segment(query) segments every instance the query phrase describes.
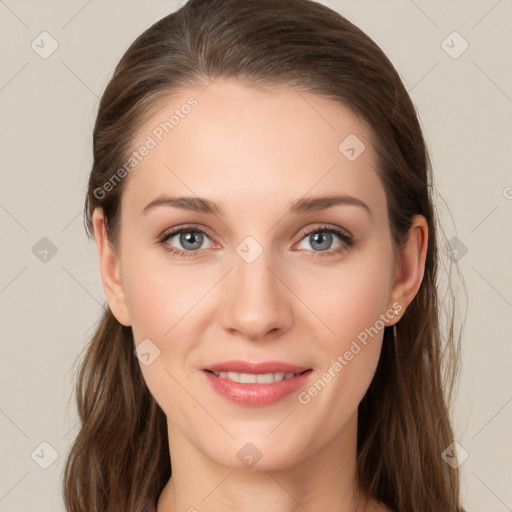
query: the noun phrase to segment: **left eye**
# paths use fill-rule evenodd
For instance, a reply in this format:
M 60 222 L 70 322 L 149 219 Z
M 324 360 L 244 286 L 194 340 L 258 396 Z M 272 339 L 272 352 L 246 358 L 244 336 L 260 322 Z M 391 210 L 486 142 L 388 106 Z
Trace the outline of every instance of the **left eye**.
M 346 241 L 346 236 L 340 233 L 333 229 L 318 229 L 306 233 L 302 240 L 303 241 L 307 241 L 310 247 L 308 247 L 316 252 L 316 249 L 321 250 L 321 252 L 325 252 L 322 250 L 328 250 L 334 241 L 333 236 L 334 234 L 338 239 L 342 238 L 342 241 Z M 311 247 L 313 243 L 314 247 Z M 339 243 L 342 245 L 342 242 Z

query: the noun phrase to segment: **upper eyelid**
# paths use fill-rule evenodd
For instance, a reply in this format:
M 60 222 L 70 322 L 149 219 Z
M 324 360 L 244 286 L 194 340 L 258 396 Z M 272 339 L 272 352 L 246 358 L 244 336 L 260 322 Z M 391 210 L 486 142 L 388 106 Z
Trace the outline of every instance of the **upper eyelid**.
M 299 234 L 307 235 L 308 234 L 317 231 L 323 231 L 321 230 L 330 231 L 339 231 L 343 233 L 347 238 L 353 238 L 352 233 L 345 228 L 338 226 L 332 225 L 328 223 L 320 223 L 315 226 L 308 228 L 304 228 L 299 230 Z
M 165 239 L 169 237 L 174 236 L 188 230 L 189 231 L 195 231 L 200 232 L 206 235 L 211 239 L 213 238 L 209 233 L 209 231 L 205 228 L 193 225 L 185 225 L 184 227 L 172 228 L 163 232 L 159 239 Z

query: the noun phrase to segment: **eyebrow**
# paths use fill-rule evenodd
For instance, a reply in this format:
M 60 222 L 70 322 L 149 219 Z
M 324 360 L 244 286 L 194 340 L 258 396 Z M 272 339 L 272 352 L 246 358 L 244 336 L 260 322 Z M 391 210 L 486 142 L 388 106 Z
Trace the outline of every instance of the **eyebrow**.
M 352 205 L 362 207 L 372 217 L 372 212 L 368 205 L 358 198 L 349 195 L 341 194 L 333 194 L 326 196 L 301 198 L 290 203 L 288 212 L 297 214 L 323 210 L 338 205 Z M 160 195 L 144 207 L 141 213 L 145 213 L 157 207 L 164 206 L 178 208 L 191 211 L 200 212 L 213 215 L 222 216 L 223 212 L 222 208 L 214 202 L 204 198 L 196 197 L 180 197 L 164 195 Z

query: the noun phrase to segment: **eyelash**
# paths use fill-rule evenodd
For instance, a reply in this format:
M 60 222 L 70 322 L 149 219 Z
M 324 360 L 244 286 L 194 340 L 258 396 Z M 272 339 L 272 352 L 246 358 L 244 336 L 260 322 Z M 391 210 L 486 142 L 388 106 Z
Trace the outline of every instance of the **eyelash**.
M 327 251 L 310 251 L 321 257 L 326 256 L 333 256 L 344 252 L 354 246 L 355 242 L 353 238 L 347 233 L 338 228 L 333 227 L 329 225 L 320 225 L 308 231 L 305 230 L 300 233 L 300 241 L 302 241 L 305 237 L 317 232 L 327 232 L 332 233 L 338 236 L 342 243 L 338 248 Z M 211 238 L 205 231 L 194 226 L 185 226 L 178 229 L 167 232 L 160 236 L 157 243 L 161 245 L 166 252 L 169 253 L 186 258 L 195 257 L 200 250 L 184 251 L 165 244 L 166 242 L 175 235 L 184 232 L 194 232 L 203 234 Z

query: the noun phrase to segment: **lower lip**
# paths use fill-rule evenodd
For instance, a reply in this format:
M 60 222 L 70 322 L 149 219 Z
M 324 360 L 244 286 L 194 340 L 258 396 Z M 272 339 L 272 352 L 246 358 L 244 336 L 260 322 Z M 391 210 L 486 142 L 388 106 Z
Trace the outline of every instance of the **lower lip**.
M 268 384 L 244 383 L 235 382 L 228 379 L 218 377 L 212 373 L 204 371 L 206 376 L 213 387 L 220 395 L 235 403 L 248 406 L 266 406 L 278 402 L 298 390 L 305 382 L 313 370 L 309 370 L 304 373 L 295 376 L 291 378 Z

